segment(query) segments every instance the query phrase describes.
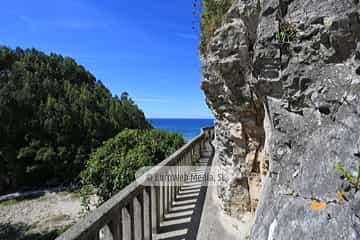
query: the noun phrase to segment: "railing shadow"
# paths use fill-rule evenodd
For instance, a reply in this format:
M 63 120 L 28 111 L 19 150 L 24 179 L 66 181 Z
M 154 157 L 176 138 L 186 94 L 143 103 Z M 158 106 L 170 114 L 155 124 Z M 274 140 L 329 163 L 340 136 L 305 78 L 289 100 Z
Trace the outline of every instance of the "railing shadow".
M 166 214 L 162 225 L 159 232 L 160 233 L 156 239 L 159 240 L 196 240 L 200 224 L 208 187 L 204 185 L 200 185 L 196 181 L 195 183 L 182 187 L 176 197 L 175 200 L 167 214 Z M 205 156 L 201 159 L 208 159 L 205 161 L 199 161 L 199 166 L 208 167 L 212 165 L 214 151 L 212 145 L 211 148 L 212 150 L 210 156 Z M 190 218 L 190 221 L 181 223 L 166 224 L 167 222 L 176 220 L 180 221 L 184 220 Z M 186 201 L 191 201 L 191 203 L 181 203 L 179 202 L 184 202 Z M 193 196 L 185 197 L 190 194 L 197 194 Z M 189 190 L 193 191 L 192 193 L 186 192 Z M 184 209 L 179 209 L 179 207 L 184 207 Z M 197 171 L 201 173 L 201 170 Z M 192 213 L 186 213 L 190 211 Z M 194 187 L 190 186 L 193 185 Z

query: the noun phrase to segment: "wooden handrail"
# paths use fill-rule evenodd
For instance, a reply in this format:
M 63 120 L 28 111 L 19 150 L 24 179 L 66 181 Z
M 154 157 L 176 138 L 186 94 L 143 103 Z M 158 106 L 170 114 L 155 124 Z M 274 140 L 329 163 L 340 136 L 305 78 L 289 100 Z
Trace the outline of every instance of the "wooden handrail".
M 202 128 L 201 133 L 183 146 L 170 156 L 148 171 L 99 207 L 89 213 L 81 220 L 60 236 L 55 240 L 99 240 L 101 230 L 107 240 L 106 234 L 111 234 L 113 240 L 120 240 L 124 239 L 129 240 L 135 239 L 136 231 L 139 234 L 141 239 L 152 239 L 152 230 L 157 231 L 159 230 L 161 218 L 164 216 L 166 207 L 174 200 L 175 195 L 174 191 L 178 191 L 178 187 L 169 186 L 165 182 L 163 187 L 153 186 L 146 186 L 147 176 L 158 174 L 169 166 L 182 166 L 192 163 L 194 157 L 200 157 L 202 150 L 207 142 L 214 138 L 214 127 Z M 141 218 L 138 223 L 134 211 L 134 200 L 139 201 L 141 210 Z M 130 216 L 130 229 L 125 229 L 124 215 Z M 139 224 L 142 229 L 135 231 L 135 225 Z M 148 201 L 148 207 L 144 202 L 144 195 Z M 146 224 L 144 219 L 147 214 L 147 219 Z M 176 174 L 180 173 L 180 169 Z

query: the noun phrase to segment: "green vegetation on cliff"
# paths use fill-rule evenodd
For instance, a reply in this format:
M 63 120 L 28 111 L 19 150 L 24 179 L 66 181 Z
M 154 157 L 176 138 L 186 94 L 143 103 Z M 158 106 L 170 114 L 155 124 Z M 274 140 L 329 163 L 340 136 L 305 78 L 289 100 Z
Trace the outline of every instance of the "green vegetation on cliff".
M 134 180 L 136 171 L 145 166 L 151 166 L 156 164 L 163 160 L 185 143 L 181 135 L 174 133 L 170 133 L 155 129 L 151 130 L 133 130 L 125 129 L 115 137 L 109 140 L 101 147 L 91 155 L 90 159 L 87 163 L 86 168 L 81 174 L 83 187 L 82 191 L 86 198 L 88 193 L 93 193 L 95 189 L 95 193 L 100 197 L 100 203 L 105 201 Z
M 213 35 L 216 29 L 220 27 L 224 16 L 233 4 L 234 0 L 203 0 L 202 4 L 201 29 L 201 35 L 200 50 L 201 54 L 205 54 L 207 45 L 209 40 Z
M 106 140 L 112 137 L 125 128 L 136 129 L 147 129 L 151 128 L 143 113 L 129 97 L 127 93 L 114 97 L 108 89 L 90 73 L 72 59 L 55 54 L 47 55 L 34 49 L 23 50 L 19 49 L 13 50 L 1 46 L 0 52 L 0 191 L 21 186 L 32 186 L 45 183 L 50 181 L 55 183 L 71 181 L 78 176 L 88 158 L 89 154 Z

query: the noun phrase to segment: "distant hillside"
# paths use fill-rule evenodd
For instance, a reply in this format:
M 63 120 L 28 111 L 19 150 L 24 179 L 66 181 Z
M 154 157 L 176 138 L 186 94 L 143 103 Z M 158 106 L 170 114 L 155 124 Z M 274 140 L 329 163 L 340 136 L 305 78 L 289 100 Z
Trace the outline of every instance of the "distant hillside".
M 26 185 L 32 186 L 51 182 L 56 183 L 72 180 L 78 176 L 90 152 L 111 137 L 115 136 L 118 132 L 125 128 L 136 129 L 143 129 L 152 128 L 146 120 L 144 114 L 129 97 L 127 93 L 113 97 L 109 90 L 89 72 L 70 58 L 55 54 L 47 55 L 34 49 L 23 50 L 18 48 L 14 50 L 4 47 L 0 47 L 0 187 L 0 192 Z

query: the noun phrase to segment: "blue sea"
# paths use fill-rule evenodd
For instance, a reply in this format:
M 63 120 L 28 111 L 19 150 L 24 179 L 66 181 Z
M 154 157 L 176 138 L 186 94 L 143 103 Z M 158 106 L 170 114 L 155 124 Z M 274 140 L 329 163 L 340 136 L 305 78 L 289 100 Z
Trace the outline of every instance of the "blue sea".
M 168 131 L 175 132 L 179 133 L 183 135 L 185 140 L 188 141 L 195 137 L 200 133 L 200 129 L 204 127 L 214 126 L 214 120 L 212 119 L 148 119 L 148 120 L 153 126 L 155 128 Z

